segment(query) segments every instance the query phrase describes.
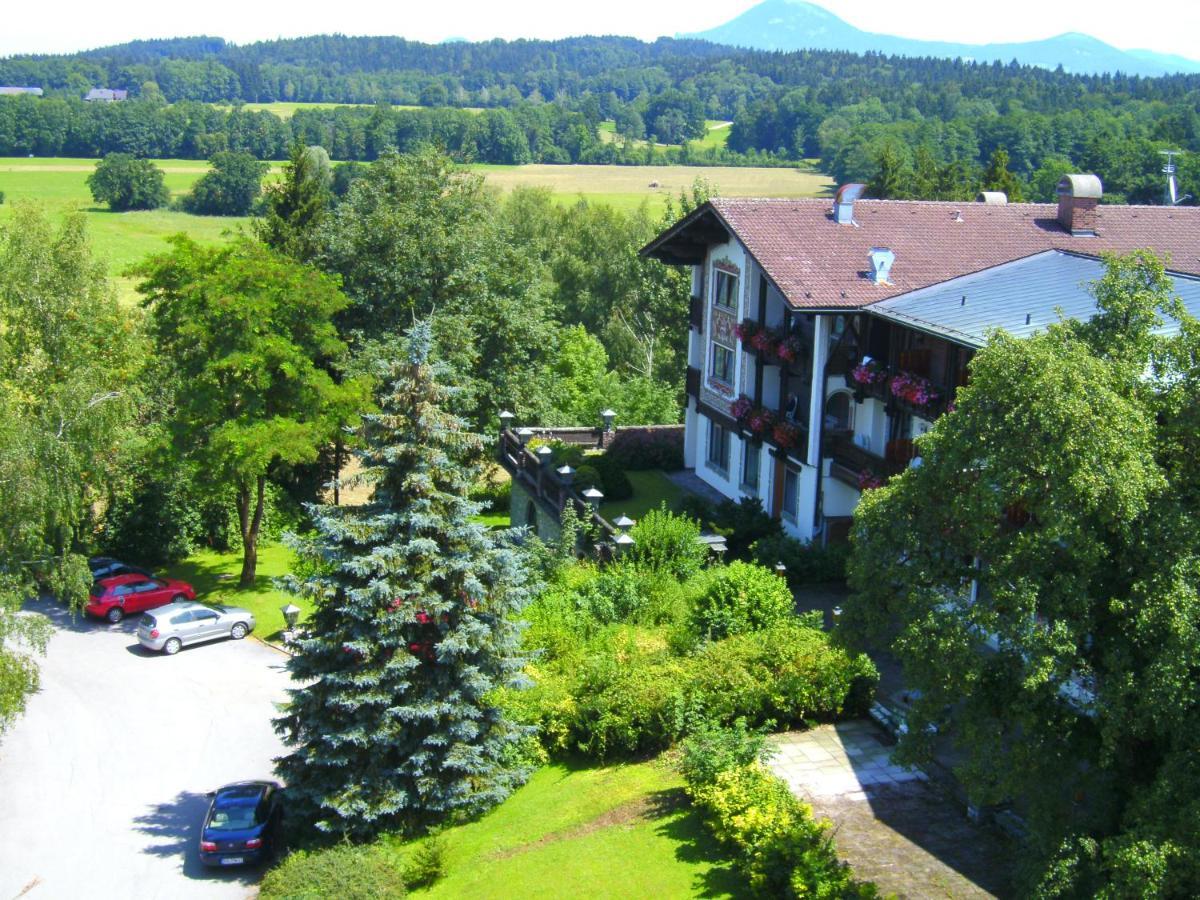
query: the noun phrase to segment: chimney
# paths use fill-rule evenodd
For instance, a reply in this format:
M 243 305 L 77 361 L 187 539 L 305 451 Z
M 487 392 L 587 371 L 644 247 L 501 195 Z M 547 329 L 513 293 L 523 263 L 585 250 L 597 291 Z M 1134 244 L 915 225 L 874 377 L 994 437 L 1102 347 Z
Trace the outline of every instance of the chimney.
M 1006 205 L 1008 201 L 1006 193 L 999 191 L 983 191 L 978 194 L 975 201 L 987 205 Z
M 1057 185 L 1058 205 L 1057 220 L 1064 230 L 1075 236 L 1095 236 L 1098 216 L 1097 209 L 1102 193 L 1102 186 L 1098 177 L 1092 174 L 1069 174 L 1063 176 Z
M 888 277 L 895 258 L 895 253 L 888 248 L 880 247 L 873 247 L 869 252 L 869 259 L 872 269 L 872 279 L 875 284 L 889 284 Z
M 839 188 L 835 196 L 833 210 L 833 217 L 835 222 L 842 225 L 853 224 L 853 203 L 860 198 L 866 189 L 866 185 L 859 183 L 849 183 Z

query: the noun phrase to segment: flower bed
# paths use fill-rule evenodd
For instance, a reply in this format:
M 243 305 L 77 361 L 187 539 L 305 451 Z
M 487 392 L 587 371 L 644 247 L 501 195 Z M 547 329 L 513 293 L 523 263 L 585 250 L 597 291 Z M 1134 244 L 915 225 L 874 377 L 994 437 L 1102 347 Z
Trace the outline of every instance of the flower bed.
M 775 362 L 786 364 L 794 363 L 804 355 L 805 345 L 802 339 L 781 329 L 769 328 L 755 321 L 747 319 L 735 326 L 735 334 L 745 347 Z

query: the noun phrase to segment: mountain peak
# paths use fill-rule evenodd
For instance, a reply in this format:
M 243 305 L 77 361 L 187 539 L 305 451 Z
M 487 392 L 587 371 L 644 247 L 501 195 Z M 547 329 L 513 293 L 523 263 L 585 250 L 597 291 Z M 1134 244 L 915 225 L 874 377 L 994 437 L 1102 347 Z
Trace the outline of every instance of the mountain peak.
M 1123 51 L 1085 33 L 1069 32 L 1037 41 L 983 44 L 920 40 L 873 33 L 856 28 L 823 7 L 805 0 L 765 0 L 723 25 L 699 33 L 679 35 L 715 43 L 768 51 L 833 50 L 861 53 L 874 52 L 895 56 L 961 58 L 981 62 L 1008 62 L 1014 59 L 1023 64 L 1053 69 L 1061 65 L 1065 71 L 1077 74 L 1096 74 L 1119 71 L 1131 75 L 1154 76 L 1173 73 L 1200 73 L 1200 62 L 1145 50 Z

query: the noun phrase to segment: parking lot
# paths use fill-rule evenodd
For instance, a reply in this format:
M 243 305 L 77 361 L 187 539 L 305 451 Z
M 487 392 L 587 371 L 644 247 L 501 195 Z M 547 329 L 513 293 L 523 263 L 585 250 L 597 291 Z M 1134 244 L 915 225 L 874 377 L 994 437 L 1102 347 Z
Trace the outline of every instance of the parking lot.
M 284 748 L 270 725 L 278 703 L 286 698 L 285 655 L 252 639 L 214 642 L 186 648 L 172 658 L 142 650 L 135 637 L 136 616 L 118 626 L 68 616 L 60 605 L 42 600 L 29 608 L 52 619 L 57 627 L 46 656 L 41 659 L 42 686 L 24 713 L 0 739 L 0 898 L 132 898 L 245 897 L 253 894 L 258 872 L 208 872 L 199 864 L 197 841 L 208 792 L 228 781 L 272 777 L 272 760 Z

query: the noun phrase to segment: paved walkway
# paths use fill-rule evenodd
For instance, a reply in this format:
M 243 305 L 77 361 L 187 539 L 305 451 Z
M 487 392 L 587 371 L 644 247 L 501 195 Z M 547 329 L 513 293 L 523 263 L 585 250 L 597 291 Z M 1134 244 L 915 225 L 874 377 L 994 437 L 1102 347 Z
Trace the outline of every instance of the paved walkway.
M 250 638 L 188 647 L 170 657 L 143 651 L 134 634 L 137 616 L 115 626 L 68 616 L 60 605 L 44 600 L 30 604 L 30 615 L 45 615 L 57 626 L 45 657 L 39 659 L 42 687 L 0 742 L 0 900 L 238 900 L 253 895 L 261 870 L 207 872 L 198 860 L 198 831 L 208 803 L 206 792 L 233 780 L 272 777 L 272 759 L 284 749 L 270 722 L 289 685 L 284 655 Z
M 857 721 L 772 736 L 770 743 L 775 752 L 769 766 L 820 816 L 833 822 L 839 855 L 850 863 L 858 877 L 875 882 L 884 893 L 906 898 L 976 898 L 1009 896 L 1008 875 L 1010 865 L 1004 844 L 993 834 L 968 822 L 958 805 L 937 790 L 920 770 L 907 770 L 891 762 L 889 739 L 873 722 Z

